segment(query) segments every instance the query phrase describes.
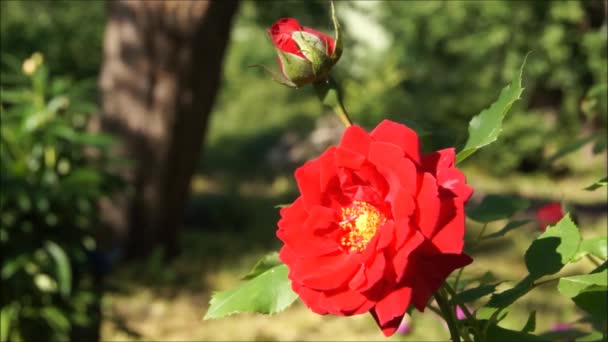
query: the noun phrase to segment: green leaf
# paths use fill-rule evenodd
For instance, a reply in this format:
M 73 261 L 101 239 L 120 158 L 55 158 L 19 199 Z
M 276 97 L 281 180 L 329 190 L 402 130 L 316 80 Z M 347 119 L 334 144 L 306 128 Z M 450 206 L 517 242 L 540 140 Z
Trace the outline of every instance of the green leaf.
M 512 106 L 520 97 L 523 91 L 522 84 L 522 77 L 524 68 L 528 54 L 524 59 L 517 77 L 513 79 L 511 84 L 505 87 L 501 92 L 497 101 L 493 103 L 490 107 L 485 109 L 470 121 L 468 130 L 469 137 L 463 149 L 457 155 L 457 163 L 461 162 L 479 149 L 497 140 L 499 135 L 502 130 L 502 123 L 504 118 Z
M 531 312 L 526 323 L 522 329 L 522 332 L 534 332 L 534 331 L 536 328 L 536 312 L 535 310 Z
M 204 319 L 214 319 L 224 317 L 235 313 L 246 312 L 252 312 L 270 314 L 276 313 L 282 311 L 290 305 L 297 299 L 297 295 L 292 291 L 290 281 L 287 276 L 288 274 L 288 268 L 284 265 L 280 265 L 269 269 L 258 276 L 250 280 L 238 287 L 233 289 L 215 293 L 212 297 L 209 308 Z
M 507 307 L 526 294 L 532 289 L 533 283 L 533 279 L 529 276 L 527 276 L 512 288 L 511 288 L 499 293 L 493 294 L 486 306 L 497 308 L 503 308 Z
M 485 296 L 490 294 L 494 292 L 496 288 L 500 283 L 489 285 L 481 285 L 477 287 L 465 290 L 457 294 L 457 296 L 451 300 L 451 304 L 461 304 L 474 301 Z
M 273 252 L 266 255 L 256 263 L 252 269 L 241 279 L 244 280 L 248 280 L 256 277 L 273 267 L 280 265 L 282 263 L 278 257 L 278 252 Z
M 493 233 L 487 235 L 482 238 L 488 238 L 494 238 L 503 236 L 510 231 L 520 227 L 530 222 L 532 220 L 515 220 L 517 221 L 512 221 L 506 224 L 504 227 L 497 231 Z
M 523 210 L 528 208 L 530 204 L 528 200 L 519 197 L 513 196 L 489 195 L 483 198 L 481 203 L 476 206 L 467 209 L 466 212 L 468 217 L 478 222 L 486 223 L 511 217 L 515 213 L 518 211 Z
M 571 219 L 568 213 L 554 226 L 549 226 L 544 233 L 537 238 L 531 245 L 526 252 L 525 259 L 528 270 L 533 278 L 537 279 L 545 275 L 557 273 L 562 267 L 573 259 L 579 248 L 581 237 L 578 228 Z
M 69 260 L 63 249 L 58 245 L 52 241 L 48 241 L 44 244 L 46 249 L 54 261 L 55 265 L 55 273 L 60 293 L 65 296 L 68 296 L 71 290 L 71 283 L 72 279 L 71 268 Z
M 583 189 L 589 191 L 593 191 L 601 187 L 603 187 L 608 186 L 608 177 L 604 177 L 604 178 L 599 180 L 593 184 Z
M 603 260 L 608 259 L 608 241 L 607 237 L 596 237 L 598 238 L 587 239 L 582 241 L 576 254 L 572 260 L 578 260 L 586 255 L 593 255 Z
M 577 306 L 582 309 L 588 312 L 592 321 L 598 322 L 604 322 L 598 326 L 606 326 L 608 311 L 607 302 L 608 304 L 608 291 L 604 288 L 603 290 L 591 291 L 584 292 L 578 295 L 572 299 Z
M 595 291 L 608 291 L 608 269 L 601 271 L 603 272 L 560 278 L 558 285 L 559 292 L 568 297 L 572 298 L 584 292 Z

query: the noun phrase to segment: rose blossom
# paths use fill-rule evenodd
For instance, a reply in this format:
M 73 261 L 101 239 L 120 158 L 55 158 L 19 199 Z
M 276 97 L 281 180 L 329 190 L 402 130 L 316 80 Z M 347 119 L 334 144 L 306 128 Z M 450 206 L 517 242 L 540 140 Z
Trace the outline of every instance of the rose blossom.
M 420 155 L 418 135 L 407 126 L 384 119 L 370 134 L 356 125 L 347 128 L 338 146 L 330 147 L 320 156 L 297 169 L 295 175 L 301 195 L 289 206 L 282 209 L 277 235 L 283 242 L 279 257 L 288 267 L 292 288 L 311 310 L 319 314 L 353 315 L 370 312 L 386 336 L 392 335 L 398 327 L 410 303 L 422 312 L 433 294 L 442 284 L 451 272 L 472 262 L 470 257 L 462 253 L 465 217 L 463 207 L 472 192 L 463 175 L 454 165 L 455 151 L 450 148 L 424 155 Z
M 536 217 L 539 224 L 539 228 L 541 231 L 545 231 L 548 225 L 553 225 L 560 221 L 564 215 L 561 204 L 557 202 L 547 204 L 538 209 L 536 213 Z

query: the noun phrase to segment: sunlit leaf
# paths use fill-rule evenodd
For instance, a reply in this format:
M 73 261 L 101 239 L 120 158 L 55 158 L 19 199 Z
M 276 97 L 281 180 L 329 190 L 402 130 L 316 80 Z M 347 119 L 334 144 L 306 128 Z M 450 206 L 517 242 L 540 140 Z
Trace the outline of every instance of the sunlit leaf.
M 592 255 L 604 260 L 608 259 L 608 240 L 606 236 L 602 237 L 599 237 L 588 239 L 582 241 L 576 254 L 573 259 L 577 260 L 586 255 Z
M 496 141 L 502 130 L 502 123 L 504 118 L 514 103 L 519 100 L 523 90 L 522 85 L 522 79 L 524 67 L 526 63 L 527 54 L 517 75 L 513 80 L 511 84 L 505 87 L 501 92 L 497 101 L 493 103 L 490 107 L 485 109 L 470 121 L 468 130 L 469 137 L 463 149 L 457 155 L 457 164 L 467 158 L 481 148 Z
M 266 255 L 256 263 L 256 264 L 241 280 L 248 280 L 254 278 L 258 276 L 269 269 L 281 264 L 280 260 L 277 252 L 273 252 Z
M 526 264 L 531 276 L 537 279 L 545 275 L 557 273 L 562 267 L 573 259 L 579 247 L 581 241 L 581 237 L 578 228 L 571 219 L 568 213 L 555 226 L 549 226 L 544 233 L 539 236 L 531 245 L 526 252 L 525 257 Z
M 279 312 L 285 309 L 297 299 L 297 295 L 292 291 L 290 281 L 287 276 L 288 274 L 288 268 L 284 265 L 279 265 L 265 271 L 258 276 L 249 280 L 238 287 L 233 289 L 215 293 L 212 297 L 209 308 L 204 319 L 214 319 L 224 317 L 235 313 L 248 312 L 271 314 Z
M 572 298 L 584 292 L 597 291 L 608 291 L 608 269 L 606 269 L 601 272 L 561 278 L 558 284 L 558 291 L 567 297 Z
M 514 214 L 518 211 L 523 210 L 528 208 L 530 203 L 526 199 L 514 196 L 489 195 L 483 198 L 481 203 L 473 207 L 467 208 L 466 212 L 468 217 L 476 221 L 484 223 L 490 222 L 511 217 Z

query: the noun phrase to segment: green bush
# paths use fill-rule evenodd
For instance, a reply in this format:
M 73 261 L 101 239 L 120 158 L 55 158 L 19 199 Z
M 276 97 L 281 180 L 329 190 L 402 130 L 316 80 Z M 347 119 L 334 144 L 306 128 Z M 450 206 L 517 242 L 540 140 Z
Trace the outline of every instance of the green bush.
M 2 193 L 0 200 L 0 238 L 3 260 L 0 276 L 2 280 L 1 309 L 2 341 L 33 341 L 44 337 L 50 340 L 68 340 L 75 329 L 88 327 L 95 322 L 91 311 L 98 299 L 89 258 L 96 250 L 94 233 L 97 223 L 96 202 L 109 192 L 119 181 L 107 171 L 112 161 L 107 157 L 107 150 L 114 140 L 109 136 L 87 133 L 85 129 L 90 114 L 96 110 L 94 105 L 82 99 L 90 98 L 92 82 L 73 83 L 64 78 L 49 78 L 49 72 L 40 53 L 36 53 L 23 63 L 9 56 L 3 56 L 3 70 L 9 70 L 2 78 L 0 98 L 0 115 L 2 122 L 0 133 L 0 186 Z
M 420 122 L 445 131 L 444 135 L 452 138 L 440 142 L 447 145 L 464 142 L 467 120 L 497 98 L 497 85 L 506 84 L 527 52 L 532 50 L 525 73 L 526 98 L 511 115 L 509 123 L 516 131 L 511 132 L 512 144 L 501 144 L 474 159 L 482 165 L 488 165 L 491 171 L 502 175 L 510 171 L 539 168 L 544 147 L 551 144 L 556 148 L 569 143 L 589 121 L 580 107 L 591 87 L 606 85 L 608 76 L 606 42 L 607 27 L 603 15 L 603 1 L 562 1 L 544 2 L 522 1 L 433 1 L 429 2 L 384 2 L 379 20 L 385 26 L 392 39 L 389 61 L 396 60 L 394 71 L 384 72 L 392 76 L 399 71 L 405 75 L 397 90 L 402 93 L 397 103 L 390 103 L 385 112 L 403 116 L 404 109 Z M 606 131 L 606 101 L 604 96 L 596 108 L 599 113 L 593 129 Z M 508 155 L 510 159 L 496 164 L 497 160 Z M 543 139 L 549 133 L 553 139 Z M 537 159 L 536 166 L 528 162 Z M 373 113 L 381 117 L 387 113 Z

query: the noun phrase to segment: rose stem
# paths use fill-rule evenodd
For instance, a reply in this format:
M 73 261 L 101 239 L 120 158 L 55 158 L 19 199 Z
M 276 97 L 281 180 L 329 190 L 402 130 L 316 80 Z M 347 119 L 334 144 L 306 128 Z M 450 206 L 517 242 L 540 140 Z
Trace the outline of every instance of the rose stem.
M 434 295 L 443 317 L 447 324 L 450 333 L 451 341 L 456 342 L 460 342 L 460 335 L 458 329 L 454 312 L 451 308 L 446 298 L 445 291 L 442 287 Z
M 338 116 L 344 125 L 347 127 L 351 126 L 353 124 L 347 112 L 343 103 L 341 93 L 339 88 L 337 84 L 333 78 L 329 77 L 328 79 L 318 82 L 314 83 L 314 87 L 321 102 L 326 106 L 332 109 Z

